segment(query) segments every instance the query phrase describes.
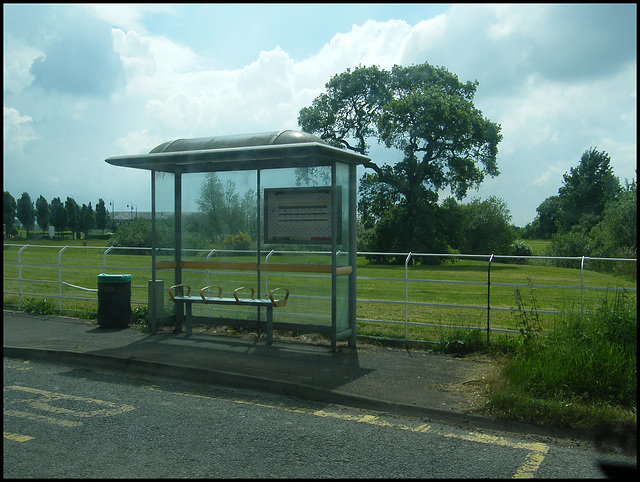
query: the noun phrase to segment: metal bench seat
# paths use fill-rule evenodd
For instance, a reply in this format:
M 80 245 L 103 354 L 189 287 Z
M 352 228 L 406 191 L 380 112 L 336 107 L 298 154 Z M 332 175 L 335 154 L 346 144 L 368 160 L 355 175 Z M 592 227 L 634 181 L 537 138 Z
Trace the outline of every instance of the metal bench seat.
M 189 285 L 179 284 L 172 286 L 169 290 L 169 294 L 174 303 L 185 303 L 186 327 L 186 336 L 192 335 L 192 305 L 196 303 L 230 305 L 253 306 L 265 306 L 267 313 L 267 344 L 270 345 L 273 341 L 273 307 L 285 307 L 289 296 L 289 290 L 285 288 L 277 288 L 270 291 L 268 295 L 269 299 L 254 299 L 255 291 L 253 288 L 240 287 L 233 291 L 233 298 L 222 298 L 222 288 L 216 287 L 218 291 L 218 296 L 206 296 L 205 293 L 211 291 L 212 286 L 206 286 L 200 290 L 200 296 L 190 296 L 191 288 Z M 250 298 L 242 298 L 238 296 L 239 291 L 250 288 L 251 292 Z M 276 300 L 273 293 L 283 289 L 286 293 L 284 298 Z M 184 288 L 188 289 L 186 295 L 176 295 L 172 292 L 180 288 L 184 294 Z M 258 319 L 258 335 L 260 335 L 260 323 Z

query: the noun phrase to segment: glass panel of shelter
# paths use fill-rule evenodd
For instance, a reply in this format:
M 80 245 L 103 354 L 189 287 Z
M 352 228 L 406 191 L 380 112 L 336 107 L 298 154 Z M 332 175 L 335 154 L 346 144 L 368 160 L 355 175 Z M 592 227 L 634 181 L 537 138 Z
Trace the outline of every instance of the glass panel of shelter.
M 259 262 L 263 269 L 270 263 L 332 265 L 330 240 L 310 243 L 299 242 L 294 244 L 266 242 L 264 228 L 265 188 L 331 187 L 331 166 L 315 166 L 306 168 L 270 169 L 246 171 L 188 173 L 180 175 L 181 193 L 180 213 L 182 260 L 238 261 Z M 235 271 L 191 270 L 182 269 L 180 281 L 196 290 L 209 285 L 221 286 L 225 296 L 230 296 L 233 289 L 243 286 L 253 287 L 264 295 L 269 288 L 284 287 L 291 291 L 290 301 L 286 310 L 274 310 L 274 323 L 326 326 L 328 333 L 331 326 L 332 300 L 332 278 L 330 274 L 268 272 L 264 269 L 260 273 Z M 175 197 L 175 174 L 155 172 L 156 247 L 156 262 L 175 261 L 174 247 L 175 216 L 173 216 Z M 349 165 L 337 164 L 335 180 L 338 217 L 336 244 L 337 266 L 349 266 L 348 244 L 349 236 Z M 348 275 L 336 279 L 336 311 L 338 332 L 348 328 Z M 192 308 L 194 317 L 224 317 L 220 307 L 196 305 Z M 233 306 L 231 315 L 235 319 L 256 320 L 260 313 L 254 308 Z M 156 271 L 156 279 L 163 280 L 166 289 L 176 283 L 175 271 L 170 268 Z M 170 314 L 175 315 L 175 308 L 165 290 L 164 303 Z M 259 183 L 260 197 L 255 194 Z

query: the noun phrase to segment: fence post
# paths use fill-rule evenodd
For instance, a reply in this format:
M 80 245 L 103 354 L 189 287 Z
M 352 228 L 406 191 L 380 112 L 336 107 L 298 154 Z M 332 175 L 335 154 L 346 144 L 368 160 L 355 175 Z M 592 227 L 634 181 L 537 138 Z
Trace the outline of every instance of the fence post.
M 216 249 L 214 248 L 207 254 L 206 259 L 207 262 L 211 256 L 216 252 Z M 209 283 L 209 269 L 207 269 L 206 272 L 206 284 L 208 287 Z
M 490 274 L 491 264 L 494 258 L 494 254 L 492 254 L 489 260 L 488 267 L 488 271 L 487 294 L 487 347 L 489 346 L 490 340 Z
M 106 273 L 106 256 L 113 248 L 113 246 L 110 246 L 103 254 L 103 273 Z
M 585 256 L 582 256 L 581 265 L 581 315 L 584 315 L 584 268 Z
M 22 251 L 28 247 L 30 246 L 27 244 L 18 250 L 18 278 L 19 304 L 21 307 L 22 303 L 22 295 L 21 284 L 22 280 L 21 271 L 21 255 Z
M 265 271 L 265 296 L 269 295 L 268 294 L 268 271 Z M 265 260 L 265 264 L 268 264 L 269 260 L 269 258 L 273 255 L 274 251 L 273 249 L 266 255 Z
M 408 263 L 413 253 L 409 252 L 405 262 L 405 346 L 408 342 Z
M 59 310 L 62 310 L 62 269 L 61 258 L 62 252 L 66 250 L 68 248 L 68 244 L 60 250 L 58 254 L 58 292 Z

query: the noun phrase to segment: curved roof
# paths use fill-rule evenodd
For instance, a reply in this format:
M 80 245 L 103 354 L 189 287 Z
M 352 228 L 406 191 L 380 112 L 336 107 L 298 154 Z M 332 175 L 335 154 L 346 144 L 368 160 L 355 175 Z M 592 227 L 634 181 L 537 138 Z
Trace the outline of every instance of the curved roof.
M 106 159 L 107 163 L 118 166 L 170 172 L 195 172 L 226 171 L 331 165 L 334 161 L 352 164 L 361 164 L 370 160 L 368 157 L 331 146 L 320 138 L 307 133 L 290 130 L 282 131 L 174 140 L 159 145 L 144 155 L 119 156 Z
M 283 130 L 283 131 L 249 134 L 244 134 L 175 140 L 163 143 L 151 150 L 150 153 L 171 152 L 177 152 L 197 150 L 250 147 L 272 145 L 292 144 L 314 142 L 327 144 L 325 141 L 313 135 L 302 132 L 290 130 Z

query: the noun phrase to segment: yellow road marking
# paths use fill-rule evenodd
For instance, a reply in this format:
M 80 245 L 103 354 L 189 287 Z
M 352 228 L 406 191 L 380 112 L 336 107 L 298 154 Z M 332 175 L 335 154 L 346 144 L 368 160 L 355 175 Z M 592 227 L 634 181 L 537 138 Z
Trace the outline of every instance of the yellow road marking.
M 330 417 L 343 420 L 364 423 L 379 426 L 390 427 L 413 432 L 430 433 L 446 437 L 460 439 L 472 442 L 500 446 L 527 451 L 524 464 L 518 468 L 512 478 L 533 478 L 536 472 L 542 463 L 549 449 L 548 445 L 541 443 L 514 442 L 501 437 L 472 432 L 461 435 L 432 429 L 430 425 L 423 424 L 417 427 L 392 423 L 380 419 L 376 416 L 368 415 L 360 416 L 300 408 L 290 408 L 283 405 L 269 404 L 260 402 L 209 396 L 183 392 L 170 392 L 180 395 L 217 400 L 229 401 L 240 404 L 282 409 L 289 412 L 307 414 L 322 417 Z M 144 387 L 148 389 L 162 392 L 158 385 Z
M 526 457 L 525 463 L 521 466 L 513 477 L 518 479 L 525 478 L 533 478 L 535 473 L 541 465 L 548 450 L 546 446 L 546 450 L 538 452 L 530 452 Z
M 34 437 L 12 433 L 10 432 L 4 432 L 3 430 L 3 437 L 9 440 L 15 441 L 20 443 L 28 441 L 34 439 Z
M 13 390 L 36 395 L 40 398 L 20 400 L 35 409 L 51 413 L 67 415 L 83 418 L 112 416 L 127 412 L 136 409 L 132 406 L 123 404 L 119 405 L 113 402 L 90 398 L 47 391 L 28 387 L 18 386 L 9 386 L 4 390 Z M 95 405 L 108 407 L 87 411 L 81 411 L 55 406 L 51 403 L 59 400 L 83 402 Z
M 81 422 L 65 420 L 57 419 L 56 418 L 32 413 L 14 410 L 10 410 L 4 409 L 4 415 L 27 419 L 32 420 L 40 421 L 53 424 L 58 425 L 65 427 L 74 427 L 82 425 Z

